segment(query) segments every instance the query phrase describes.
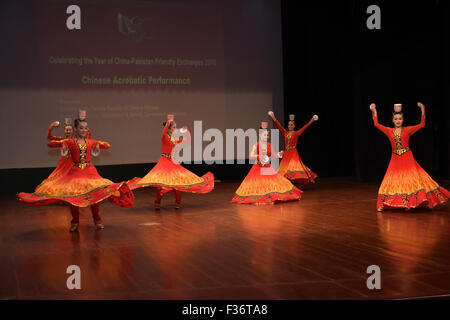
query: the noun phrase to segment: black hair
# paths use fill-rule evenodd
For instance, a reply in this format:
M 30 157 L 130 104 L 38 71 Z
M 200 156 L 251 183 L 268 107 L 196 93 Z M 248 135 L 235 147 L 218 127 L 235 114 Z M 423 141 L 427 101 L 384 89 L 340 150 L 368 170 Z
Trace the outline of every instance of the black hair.
M 74 127 L 77 128 L 81 122 L 87 122 L 87 121 L 86 119 L 82 119 L 76 118 L 78 119 L 75 119 L 74 123 Z
M 169 125 L 169 130 L 172 126 L 173 124 L 173 120 Z M 163 127 L 165 127 L 167 123 L 167 121 L 163 122 Z
M 392 115 L 392 119 L 393 118 L 397 115 L 401 115 L 404 119 L 404 115 L 402 111 L 398 112 L 394 111 Z

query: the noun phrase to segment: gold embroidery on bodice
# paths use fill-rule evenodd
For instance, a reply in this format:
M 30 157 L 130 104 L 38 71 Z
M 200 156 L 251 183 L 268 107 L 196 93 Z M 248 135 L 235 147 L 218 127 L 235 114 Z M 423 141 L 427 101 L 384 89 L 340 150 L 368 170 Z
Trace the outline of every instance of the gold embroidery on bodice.
M 259 147 L 259 151 L 257 163 L 262 167 L 267 166 L 270 164 L 268 156 L 268 146 L 266 143 L 264 148 L 260 142 Z
M 291 150 L 296 148 L 296 146 L 291 146 L 291 139 L 292 137 L 294 132 L 292 131 L 288 131 L 286 136 L 287 140 L 286 147 L 285 146 L 286 151 Z
M 88 165 L 89 167 L 90 162 L 86 162 L 87 150 L 88 145 L 87 142 L 83 145 L 76 141 L 77 146 L 79 147 L 80 153 L 80 162 L 74 162 L 74 165 L 79 167 L 81 169 L 85 169 Z
M 395 148 L 392 152 L 400 156 L 402 155 L 411 149 L 409 147 L 405 148 L 402 147 L 401 138 L 401 136 L 403 132 L 403 127 L 399 135 L 394 128 L 393 131 L 394 138 L 396 145 L 396 150 Z

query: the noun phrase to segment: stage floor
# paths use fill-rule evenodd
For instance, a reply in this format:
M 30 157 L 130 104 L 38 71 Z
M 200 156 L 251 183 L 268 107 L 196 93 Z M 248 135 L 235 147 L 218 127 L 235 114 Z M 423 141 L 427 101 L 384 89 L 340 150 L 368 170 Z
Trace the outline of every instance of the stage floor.
M 153 209 L 154 189 L 141 189 L 136 191 L 135 208 L 124 209 L 107 202 L 101 204 L 101 213 L 106 229 L 96 232 L 92 223 L 89 209 L 82 209 L 79 233 L 69 233 L 70 215 L 68 207 L 64 205 L 29 207 L 18 202 L 13 195 L 0 195 L 0 299 L 372 299 L 389 298 L 450 297 L 450 203 L 433 210 L 376 212 L 377 184 L 359 183 L 349 179 L 318 179 L 316 184 L 306 189 L 300 201 L 273 205 L 232 205 L 230 201 L 239 183 L 216 183 L 216 188 L 208 195 L 183 194 L 183 209 L 173 209 L 174 196 L 170 193 L 165 196 L 159 213 Z M 366 268 L 371 265 L 378 265 L 381 270 L 381 290 L 369 290 L 366 285 Z M 81 269 L 81 290 L 69 290 L 66 286 L 67 275 L 66 270 L 69 265 L 78 265 Z

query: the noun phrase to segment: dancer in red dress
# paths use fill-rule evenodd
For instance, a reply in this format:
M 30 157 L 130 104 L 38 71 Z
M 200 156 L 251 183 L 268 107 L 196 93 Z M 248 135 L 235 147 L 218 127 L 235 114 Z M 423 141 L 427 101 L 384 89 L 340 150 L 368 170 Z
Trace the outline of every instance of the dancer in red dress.
M 175 208 L 178 209 L 181 205 L 181 192 L 200 193 L 209 193 L 214 187 L 214 175 L 210 172 L 200 177 L 186 169 L 176 161 L 174 157 L 177 145 L 186 142 L 182 138 L 178 139 L 173 138 L 173 134 L 177 128 L 177 124 L 173 119 L 173 115 L 169 115 L 162 132 L 162 154 L 158 162 L 147 175 L 142 178 L 135 178 L 127 182 L 132 190 L 144 187 L 157 187 L 157 196 L 155 202 L 155 209 L 160 209 L 160 203 L 164 194 L 174 189 L 175 197 Z M 182 132 L 188 129 L 185 126 L 181 131 Z
M 252 148 L 250 155 L 250 159 L 256 161 L 242 183 L 236 191 L 232 201 L 233 203 L 250 204 L 272 204 L 276 202 L 295 200 L 300 199 L 302 191 L 297 188 L 287 179 L 277 173 L 273 168 L 270 162 L 270 157 L 276 157 L 281 158 L 283 155 L 283 150 L 277 154 L 273 153 L 271 145 L 268 141 L 269 135 L 267 128 L 267 122 L 262 122 L 258 141 Z
M 65 139 L 69 139 L 73 137 L 73 132 L 72 119 L 66 117 L 64 129 L 65 137 L 57 136 L 53 136 L 52 133 L 53 128 L 59 126 L 59 121 L 52 122 L 49 127 L 47 134 L 47 138 L 49 139 L 48 146 L 52 148 L 62 148 L 59 142 Z M 70 154 L 63 156 L 61 155 L 58 165 L 52 173 L 43 181 L 39 184 L 37 188 L 40 188 L 41 185 L 61 176 L 69 171 L 73 164 L 71 159 Z M 91 139 L 91 133 L 92 132 L 88 131 L 88 139 Z
M 133 206 L 134 196 L 125 182 L 115 183 L 107 179 L 102 178 L 98 173 L 95 167 L 90 163 L 91 155 L 98 156 L 101 149 L 107 149 L 111 146 L 105 142 L 92 140 L 87 138 L 88 132 L 88 124 L 85 119 L 84 112 L 80 112 L 80 119 L 75 120 L 75 128 L 76 134 L 74 138 L 66 139 L 59 141 L 53 141 L 54 144 L 62 148 L 61 154 L 65 157 L 68 153 L 73 164 L 67 173 L 56 178 L 41 184 L 33 193 L 18 193 L 19 200 L 30 205 L 44 205 L 59 202 L 66 202 L 70 205 L 72 216 L 70 232 L 78 230 L 79 220 L 79 207 L 84 207 L 91 206 L 92 215 L 97 229 L 104 229 L 99 213 L 99 203 L 106 199 L 122 207 L 129 207 Z
M 409 146 L 409 137 L 425 126 L 425 108 L 422 103 L 418 103 L 422 114 L 420 124 L 413 126 L 403 127 L 403 114 L 401 111 L 401 104 L 396 104 L 394 108 L 393 118 L 394 128 L 386 127 L 378 123 L 377 111 L 375 104 L 371 104 L 370 108 L 372 112 L 373 121 L 375 126 L 387 136 L 391 144 L 392 150 L 392 156 L 387 170 L 378 192 L 377 210 L 396 208 L 403 208 L 407 209 L 419 207 L 427 207 L 432 208 L 447 201 L 450 196 L 450 192 L 437 184 L 421 167 L 415 160 Z
M 48 146 L 54 148 L 60 147 L 58 142 L 63 140 L 72 138 L 73 132 L 72 120 L 69 118 L 65 118 L 65 124 L 64 129 L 65 137 L 55 136 L 52 135 L 52 131 L 55 127 L 59 126 L 59 122 L 57 121 L 51 123 L 48 129 L 47 137 L 50 141 L 48 142 Z M 38 189 L 41 185 L 61 176 L 69 171 L 72 165 L 72 161 L 71 160 L 70 155 L 62 156 L 61 154 L 58 165 L 49 176 L 38 185 L 36 189 Z
M 288 123 L 288 130 L 284 129 L 280 123 L 275 117 L 273 112 L 269 111 L 268 113 L 285 138 L 285 153 L 278 169 L 278 173 L 290 180 L 296 185 L 300 187 L 309 183 L 314 183 L 317 176 L 317 174 L 310 170 L 302 161 L 297 151 L 297 142 L 300 135 L 314 122 L 318 120 L 318 116 L 314 115 L 310 121 L 299 130 L 295 131 L 295 115 L 290 115 L 290 120 Z

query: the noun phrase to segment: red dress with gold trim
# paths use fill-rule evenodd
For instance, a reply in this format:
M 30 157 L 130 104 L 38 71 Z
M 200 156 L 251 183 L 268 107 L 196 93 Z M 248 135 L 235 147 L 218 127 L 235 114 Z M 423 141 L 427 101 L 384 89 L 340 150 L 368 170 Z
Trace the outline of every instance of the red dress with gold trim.
M 47 178 L 40 183 L 36 189 L 40 187 L 41 185 L 57 178 L 63 175 L 69 171 L 73 164 L 69 153 L 65 156 L 61 155 L 57 166 Z M 61 148 L 59 142 L 67 138 L 57 136 L 53 136 L 52 131 L 53 127 L 50 126 L 47 133 L 47 137 L 50 141 L 48 142 L 48 146 L 52 148 Z
M 257 160 L 253 165 L 251 169 L 237 190 L 232 200 L 233 203 L 252 204 L 269 204 L 282 201 L 300 200 L 302 191 L 297 188 L 287 179 L 276 172 L 269 161 L 265 162 L 261 162 L 260 155 L 267 155 L 270 159 L 271 155 L 271 144 L 267 142 L 267 150 L 260 150 L 260 142 L 256 142 Z
M 318 177 L 317 174 L 310 170 L 302 161 L 297 151 L 297 144 L 299 136 L 311 125 L 312 121 L 309 122 L 299 130 L 295 131 L 288 131 L 284 129 L 277 119 L 275 123 L 281 132 L 285 139 L 285 151 L 279 167 L 278 169 L 278 173 L 283 176 L 292 181 L 298 185 L 304 185 L 310 183 L 314 183 L 316 178 Z
M 178 144 L 182 143 L 183 139 L 173 140 L 168 131 L 170 122 L 168 120 L 162 132 L 162 154 L 157 164 L 151 169 L 149 173 L 142 178 L 134 178 L 128 182 L 131 190 L 144 187 L 160 187 L 162 195 L 172 190 L 176 190 L 184 192 L 197 193 L 209 193 L 214 187 L 214 177 L 211 171 L 200 177 L 185 168 L 180 164 L 176 162 L 172 155 L 175 154 L 174 149 Z
M 134 201 L 134 197 L 127 184 L 123 182 L 115 183 L 107 179 L 102 178 L 98 173 L 95 167 L 90 163 L 91 155 L 91 151 L 98 143 L 101 149 L 107 149 L 111 146 L 105 142 L 86 139 L 86 144 L 82 145 L 76 142 L 75 138 L 51 142 L 56 146 L 62 147 L 65 143 L 70 153 L 70 158 L 72 162 L 72 166 L 67 173 L 39 185 L 33 193 L 18 193 L 19 200 L 31 205 L 44 205 L 59 202 L 66 202 L 77 207 L 86 207 L 100 202 L 106 199 L 122 207 L 131 207 Z
M 387 136 L 391 144 L 392 150 L 392 156 L 387 170 L 378 192 L 377 208 L 380 210 L 394 208 L 405 208 L 407 209 L 419 207 L 419 206 L 432 208 L 439 204 L 446 202 L 450 196 L 450 192 L 437 184 L 414 159 L 412 152 L 409 147 L 409 137 L 425 126 L 425 115 L 423 114 L 419 125 L 404 127 L 399 135 L 394 132 L 394 128 L 386 127 L 378 123 L 377 117 L 373 114 L 374 125 Z

